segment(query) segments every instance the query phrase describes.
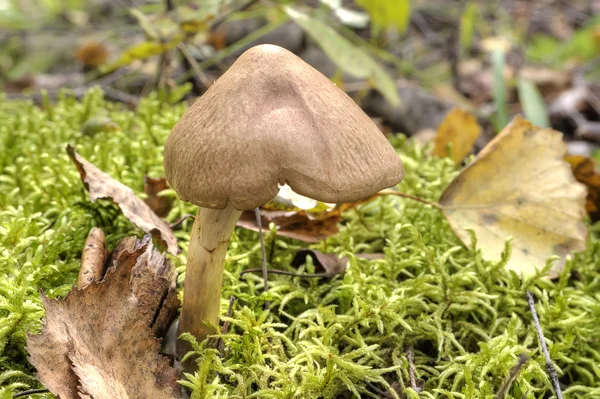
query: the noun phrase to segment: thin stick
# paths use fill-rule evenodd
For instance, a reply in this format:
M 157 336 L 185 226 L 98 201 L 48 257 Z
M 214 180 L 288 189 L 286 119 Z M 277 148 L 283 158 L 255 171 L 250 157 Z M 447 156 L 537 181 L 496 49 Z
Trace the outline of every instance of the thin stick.
M 189 218 L 190 218 L 193 220 L 195 220 L 195 216 L 190 214 L 185 214 L 179 219 L 171 224 L 170 223 L 170 227 L 172 230 L 174 229 L 180 225 L 186 220 Z
M 295 277 L 313 278 L 326 277 L 331 277 L 337 274 L 329 273 L 303 274 L 299 273 L 295 273 L 282 270 L 274 269 L 269 269 L 265 272 L 269 274 L 274 274 L 285 275 Z M 263 272 L 263 268 L 253 268 L 244 270 L 240 273 L 240 277 L 245 274 L 250 273 Z
M 431 201 L 412 195 L 388 189 L 389 190 L 383 190 L 377 195 L 392 195 L 410 199 L 429 205 L 434 207 L 440 210 L 444 209 L 441 205 L 435 202 Z
M 210 25 L 210 30 L 213 30 L 228 19 L 231 15 L 235 13 L 244 11 L 249 8 L 260 0 L 251 0 L 234 8 L 214 19 Z
M 532 295 L 529 291 L 526 291 L 526 296 L 532 315 L 542 349 L 545 358 L 546 364 L 546 369 L 548 373 L 554 388 L 557 399 L 561 399 L 563 398 L 561 389 L 559 383 L 556 369 L 551 359 L 546 345 L 545 340 L 539 321 L 535 307 L 534 299 Z
M 382 390 L 376 387 L 376 386 L 369 382 L 367 382 L 366 385 L 374 392 L 382 397 L 388 398 L 392 397 L 390 393 Z
M 515 379 L 525 364 L 528 362 L 529 358 L 526 354 L 521 354 L 519 357 L 519 361 L 511 370 L 508 378 L 502 386 L 496 395 L 495 399 L 504 399 L 506 394 L 512 383 Z
M 417 387 L 415 375 L 414 357 L 414 353 L 412 347 L 408 347 L 406 351 L 409 364 L 409 375 L 411 387 L 414 390 L 418 393 L 422 390 L 418 387 Z
M 233 311 L 233 307 L 236 300 L 236 297 L 232 295 L 230 298 L 230 301 L 227 313 L 227 318 L 231 318 Z M 222 338 L 219 338 L 219 340 L 217 346 L 221 357 L 223 357 L 224 353 L 225 346 Z M 221 332 L 222 334 L 226 334 L 228 332 L 229 326 L 229 321 L 225 320 L 224 324 L 223 324 Z
M 259 232 L 259 236 L 261 248 L 262 264 L 262 268 L 264 288 L 264 292 L 268 292 L 268 278 L 267 263 L 266 252 L 263 233 L 262 228 L 262 224 L 260 212 L 258 206 L 255 210 L 256 221 L 258 226 Z M 266 300 L 265 303 L 265 310 L 270 310 L 270 301 Z
M 201 69 L 198 63 L 189 50 L 189 49 L 185 43 L 181 42 L 177 46 L 180 51 L 188 62 L 192 68 L 198 80 L 205 88 L 209 88 L 211 85 L 211 83 Z
M 13 399 L 36 394 L 48 393 L 50 391 L 47 389 L 33 389 L 31 390 L 25 391 L 18 393 L 13 396 Z

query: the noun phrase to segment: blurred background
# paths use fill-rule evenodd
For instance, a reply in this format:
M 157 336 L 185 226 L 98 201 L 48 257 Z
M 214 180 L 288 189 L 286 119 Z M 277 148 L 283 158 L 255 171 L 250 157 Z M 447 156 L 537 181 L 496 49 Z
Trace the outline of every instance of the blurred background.
M 0 0 L 0 89 L 7 98 L 30 98 L 39 103 L 46 92 L 51 101 L 66 87 L 80 97 L 88 87 L 100 86 L 108 99 L 135 107 L 140 98 L 154 91 L 169 102 L 190 101 L 203 93 L 247 47 L 260 43 L 273 43 L 287 48 L 325 74 L 356 100 L 385 132 L 400 132 L 427 142 L 450 108 L 458 105 L 475 115 L 485 130 L 478 143 L 479 149 L 518 112 L 539 125 L 555 127 L 566 135 L 570 152 L 593 157 L 600 142 L 600 0 L 491 1 L 405 0 L 329 0 L 289 1 L 265 0 L 190 0 Z

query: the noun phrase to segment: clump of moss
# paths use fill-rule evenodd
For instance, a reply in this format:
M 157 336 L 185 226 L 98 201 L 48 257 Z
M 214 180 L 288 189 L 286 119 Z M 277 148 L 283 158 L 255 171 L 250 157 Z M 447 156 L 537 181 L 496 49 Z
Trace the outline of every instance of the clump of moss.
M 238 229 L 229 246 L 221 310 L 225 313 L 232 295 L 237 298 L 229 332 L 222 337 L 225 349 L 223 355 L 205 342 L 194 345 L 199 370 L 181 381 L 192 390 L 192 398 L 322 398 L 375 397 L 440 398 L 494 398 L 522 353 L 531 357 L 511 385 L 507 398 L 551 398 L 552 392 L 525 297 L 526 289 L 535 294 L 540 320 L 568 398 L 600 398 L 600 244 L 595 232 L 590 237 L 587 250 L 572 257 L 556 282 L 536 276 L 523 280 L 503 267 L 511 249 L 508 243 L 502 260 L 484 260 L 478 250 L 463 247 L 436 208 L 395 197 L 382 197 L 345 214 L 339 234 L 312 247 L 349 257 L 347 273 L 329 280 L 270 275 L 268 294 L 262 291 L 262 277 L 239 273 L 260 264 L 260 247 L 256 233 Z M 66 294 L 75 280 L 85 236 L 93 225 L 105 229 L 110 247 L 127 234 L 141 234 L 109 203 L 90 204 L 76 172 L 63 147 L 68 143 L 76 145 L 79 153 L 141 195 L 144 175 L 162 176 L 162 147 L 172 126 L 184 111 L 184 106 L 168 104 L 154 96 L 144 99 L 135 113 L 103 101 L 101 91 L 91 90 L 80 102 L 63 92 L 56 104 L 40 108 L 25 102 L 0 102 L 0 274 L 0 397 L 9 397 L 14 392 L 39 385 L 26 358 L 25 331 L 39 331 L 43 314 L 38 290 L 54 297 Z M 406 176 L 399 189 L 435 201 L 458 172 L 450 160 L 429 158 L 423 151 L 401 136 L 393 141 L 405 164 Z M 265 236 L 268 251 L 272 254 L 270 267 L 309 273 L 315 271 L 310 259 L 297 271 L 289 266 L 295 251 L 305 245 L 295 240 L 280 238 L 272 227 Z M 178 265 L 180 287 L 183 280 L 190 224 L 186 222 L 176 232 L 184 253 L 172 260 Z M 419 393 L 410 387 L 407 349 L 413 350 Z M 166 219 L 173 221 L 195 208 L 178 200 Z M 355 256 L 365 252 L 384 252 L 385 258 L 371 261 Z M 265 300 L 271 301 L 271 312 L 262 311 Z

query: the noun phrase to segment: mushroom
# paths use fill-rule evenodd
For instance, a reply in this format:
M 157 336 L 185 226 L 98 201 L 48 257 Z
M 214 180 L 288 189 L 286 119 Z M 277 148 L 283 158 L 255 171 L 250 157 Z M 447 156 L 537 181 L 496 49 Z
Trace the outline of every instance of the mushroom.
M 258 45 L 244 52 L 236 61 L 184 114 L 170 133 L 164 148 L 164 165 L 168 182 L 181 199 L 200 206 L 191 234 L 184 287 L 184 296 L 179 323 L 179 333 L 188 332 L 201 340 L 214 331 L 210 325 L 218 326 L 224 261 L 229 239 L 242 211 L 253 209 L 266 203 L 277 195 L 280 186 L 288 184 L 294 192 L 324 202 L 351 202 L 366 198 L 381 190 L 398 184 L 403 178 L 403 165 L 397 153 L 378 128 L 353 100 L 327 78 L 288 50 L 274 45 Z M 178 342 L 177 353 L 180 358 L 190 347 L 183 342 Z

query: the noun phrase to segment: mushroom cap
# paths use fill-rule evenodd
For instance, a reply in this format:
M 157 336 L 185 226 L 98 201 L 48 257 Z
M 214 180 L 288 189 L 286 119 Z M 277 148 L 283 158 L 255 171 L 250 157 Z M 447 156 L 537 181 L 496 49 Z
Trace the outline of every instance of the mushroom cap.
M 397 153 L 378 128 L 354 101 L 327 78 L 288 50 L 272 45 L 258 45 L 244 52 L 228 70 L 191 106 L 174 127 L 165 144 L 164 165 L 168 182 L 183 200 L 208 208 L 223 209 L 229 200 L 238 211 L 252 209 L 266 203 L 277 195 L 280 186 L 287 183 L 296 193 L 324 202 L 351 202 L 366 198 L 385 188 L 396 185 L 403 179 L 403 165 Z

